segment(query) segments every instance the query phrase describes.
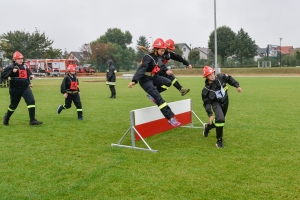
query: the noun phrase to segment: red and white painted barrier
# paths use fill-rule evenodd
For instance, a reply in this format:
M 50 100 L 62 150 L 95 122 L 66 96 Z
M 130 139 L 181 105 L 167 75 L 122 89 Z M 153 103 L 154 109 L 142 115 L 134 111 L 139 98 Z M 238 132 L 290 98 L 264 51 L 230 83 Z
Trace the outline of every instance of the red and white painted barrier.
M 169 124 L 168 125 L 168 121 L 163 115 L 157 106 L 153 106 L 149 107 L 130 111 L 130 120 L 131 126 L 123 136 L 117 144 L 112 144 L 112 146 L 115 146 L 131 148 L 142 150 L 158 151 L 156 150 L 152 150 L 146 142 L 144 138 L 170 130 L 176 128 Z M 170 107 L 178 121 L 180 122 L 182 127 L 200 128 L 193 126 L 193 115 L 203 124 L 199 117 L 192 111 L 192 104 L 191 99 L 184 100 L 168 103 L 169 108 Z M 132 146 L 121 145 L 121 143 L 124 138 L 131 129 L 131 136 Z M 148 148 L 148 149 L 143 148 L 135 147 L 135 140 L 142 140 Z M 183 126 L 189 124 L 191 126 Z
M 150 106 L 152 107 L 142 108 L 144 109 L 133 110 L 134 114 L 134 125 L 136 129 L 140 134 L 143 138 L 144 138 L 160 133 L 176 128 L 169 124 L 168 125 L 168 120 L 166 119 L 158 108 L 157 106 Z M 176 118 L 181 124 L 181 126 L 191 123 L 192 117 L 192 112 L 191 106 L 190 99 L 186 99 L 188 100 L 184 100 L 170 103 L 168 105 L 174 113 Z M 135 139 L 139 140 L 141 139 L 137 134 Z

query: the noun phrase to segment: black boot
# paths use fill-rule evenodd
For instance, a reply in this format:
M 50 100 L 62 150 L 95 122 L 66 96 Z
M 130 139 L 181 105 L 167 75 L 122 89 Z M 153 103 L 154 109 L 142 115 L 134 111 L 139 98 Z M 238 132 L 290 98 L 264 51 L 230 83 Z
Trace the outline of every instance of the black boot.
M 112 94 L 111 98 L 116 98 L 116 93 L 115 86 L 110 86 L 110 89 Z
M 34 119 L 30 121 L 29 125 L 39 125 L 43 123 L 44 122 L 41 122 L 35 119 Z
M 216 142 L 216 147 L 221 148 L 225 147 L 224 146 L 223 143 L 222 138 L 218 138 Z
M 219 148 L 223 148 L 224 147 L 222 138 L 223 136 L 223 127 L 216 127 L 216 139 L 217 137 L 216 146 Z
M 9 119 L 7 115 L 7 112 L 3 118 L 3 125 L 8 126 L 9 124 Z

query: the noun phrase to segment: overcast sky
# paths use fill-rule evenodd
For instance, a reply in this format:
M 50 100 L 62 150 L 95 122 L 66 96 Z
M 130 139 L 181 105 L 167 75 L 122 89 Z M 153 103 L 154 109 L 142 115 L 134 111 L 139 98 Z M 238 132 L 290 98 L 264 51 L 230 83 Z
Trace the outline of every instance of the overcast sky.
M 135 47 L 137 39 L 141 36 L 145 36 L 149 42 L 159 37 L 166 39 L 172 38 L 176 43 L 185 43 L 194 47 L 207 47 L 210 33 L 214 30 L 214 0 L 153 0 L 149 1 L 143 0 L 0 0 L 0 35 L 9 31 L 24 30 L 31 33 L 37 28 L 39 31 L 44 32 L 49 39 L 54 40 L 53 47 L 69 51 L 78 51 L 82 44 L 89 43 L 96 39 L 101 35 L 104 35 L 108 28 L 120 28 L 122 32 L 129 31 L 133 37 L 131 46 Z M 229 27 L 236 33 L 242 28 L 247 32 L 252 39 L 256 41 L 256 44 L 263 48 L 270 44 L 279 44 L 282 37 L 282 46 L 287 46 L 300 47 L 300 30 L 299 26 L 300 12 L 300 0 L 216 0 L 217 23 L 217 27 L 225 25 Z

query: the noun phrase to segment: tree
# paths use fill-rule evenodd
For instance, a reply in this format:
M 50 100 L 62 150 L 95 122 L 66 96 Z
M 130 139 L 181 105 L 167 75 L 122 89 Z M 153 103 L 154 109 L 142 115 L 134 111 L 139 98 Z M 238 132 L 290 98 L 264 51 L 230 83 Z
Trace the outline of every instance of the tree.
M 111 59 L 112 55 L 114 51 L 114 45 L 113 47 L 112 43 L 104 44 L 106 43 L 99 43 L 95 45 L 91 45 L 91 52 L 92 50 L 91 58 L 91 62 L 96 65 L 97 69 L 98 69 L 101 71 L 105 71 L 107 64 L 106 66 L 106 62 L 110 59 Z
M 8 56 L 10 59 L 15 51 L 19 51 L 27 58 L 42 58 L 42 57 L 45 53 L 51 46 L 53 44 L 53 40 L 49 40 L 45 35 L 45 33 L 40 33 L 37 29 L 35 32 L 31 33 L 23 31 L 13 31 L 15 32 L 10 31 L 1 35 L 1 39 L 4 39 L 8 42 L 4 43 L 0 43 L 1 47 L 5 52 L 7 58 Z
M 91 48 L 91 44 L 87 43 L 85 44 L 83 44 L 79 49 L 82 53 L 83 51 L 83 59 L 80 64 L 82 65 L 90 63 L 90 58 L 92 54 Z
M 87 43 L 85 44 L 83 44 L 79 49 L 80 51 L 89 53 L 91 56 L 92 51 L 91 53 L 91 45 Z
M 138 40 L 137 39 L 136 54 L 136 61 L 139 62 L 140 62 L 140 61 L 147 52 L 143 51 L 144 50 L 139 49 L 139 46 L 143 46 L 147 48 L 149 51 L 150 49 L 150 44 L 146 38 L 145 36 L 140 36 Z
M 129 69 L 136 57 L 135 52 L 131 47 L 129 48 L 126 46 L 132 43 L 132 35 L 126 30 L 124 34 L 120 29 L 114 28 L 112 29 L 108 29 L 106 33 L 91 43 L 92 55 L 91 59 L 93 63 L 98 63 L 99 67 L 101 71 L 105 70 L 107 67 L 106 62 L 110 59 L 112 59 L 118 72 L 122 67 L 125 69 Z M 97 49 L 98 47 L 98 51 L 96 51 Z
M 46 51 L 41 58 L 47 59 L 48 57 L 48 59 L 63 58 L 62 52 L 61 49 L 54 49 L 51 47 L 49 47 Z
M 296 51 L 295 58 L 296 56 L 296 59 L 300 61 L 300 51 Z
M 200 62 L 200 55 L 198 50 L 196 49 L 192 50 L 189 52 L 188 58 L 190 63 L 195 65 L 199 60 Z
M 66 47 L 62 55 L 63 59 L 67 59 L 69 55 L 69 54 L 66 49 Z
M 112 43 L 120 45 L 122 48 L 126 48 L 127 46 L 128 45 L 132 43 L 132 36 L 130 32 L 126 30 L 124 34 L 120 29 L 116 28 L 109 28 L 105 34 L 101 36 L 93 42 L 94 44 L 101 43 Z
M 224 62 L 226 57 L 233 55 L 234 50 L 233 48 L 233 44 L 235 39 L 235 35 L 236 35 L 231 29 L 231 28 L 226 26 L 222 26 L 217 29 L 217 54 L 221 56 L 221 61 L 223 66 L 224 66 Z M 209 39 L 208 46 L 213 54 L 214 52 L 215 54 L 215 33 L 214 31 L 210 34 Z
M 124 70 L 129 71 L 130 69 L 133 65 L 134 58 L 136 57 L 136 54 L 133 48 L 131 47 L 123 49 L 118 45 L 113 43 L 114 49 L 111 59 L 112 58 L 116 67 L 117 71 L 120 71 L 121 68 L 126 69 Z
M 181 50 L 177 44 L 174 45 L 175 49 L 174 52 L 177 54 L 181 56 L 183 55 L 183 51 Z
M 255 40 L 252 40 L 248 34 L 247 32 L 246 32 L 241 28 L 236 37 L 233 44 L 234 48 L 234 53 L 237 60 L 243 65 L 243 62 L 245 59 L 254 58 L 254 57 L 257 53 L 257 45 L 255 44 Z

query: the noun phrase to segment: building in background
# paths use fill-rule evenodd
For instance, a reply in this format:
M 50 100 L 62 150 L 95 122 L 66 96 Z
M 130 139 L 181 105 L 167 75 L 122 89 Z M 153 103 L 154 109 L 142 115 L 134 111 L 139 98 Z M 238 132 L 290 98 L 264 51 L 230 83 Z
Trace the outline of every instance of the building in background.
M 210 52 L 209 48 L 205 47 L 195 47 L 197 48 L 193 48 L 199 51 L 199 53 L 200 59 L 207 60 L 209 56 L 209 50 Z
M 77 60 L 77 62 L 83 65 L 85 61 L 89 60 L 90 56 L 90 54 L 86 51 L 82 51 L 84 52 L 70 52 L 70 55 L 69 53 L 68 59 L 73 59 Z
M 257 54 L 254 58 L 255 62 L 256 61 L 259 59 L 267 56 L 267 48 L 260 48 L 257 44 Z
M 284 55 L 291 54 L 289 53 L 293 50 L 293 46 L 278 46 L 278 52 L 282 53 Z
M 188 60 L 188 56 L 190 51 L 191 51 L 191 48 L 185 43 L 178 43 L 174 44 L 179 46 L 178 47 L 183 53 L 182 57 L 187 60 Z

